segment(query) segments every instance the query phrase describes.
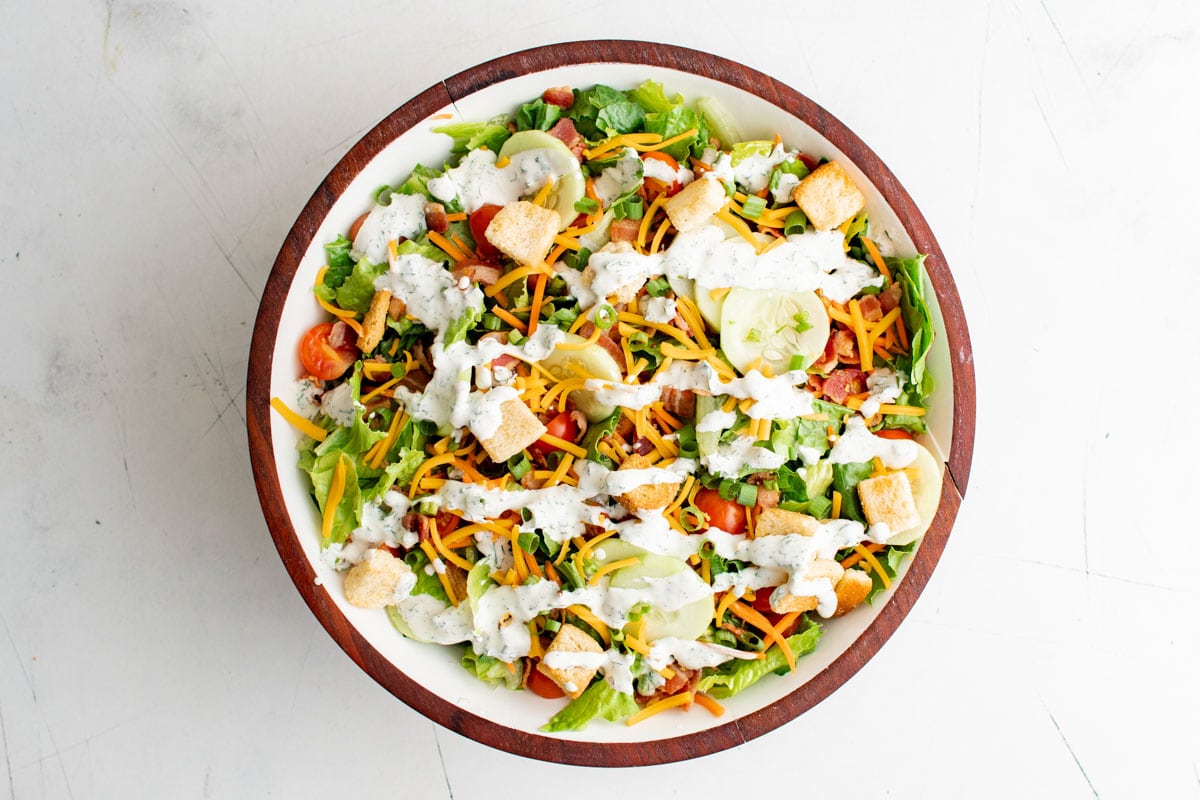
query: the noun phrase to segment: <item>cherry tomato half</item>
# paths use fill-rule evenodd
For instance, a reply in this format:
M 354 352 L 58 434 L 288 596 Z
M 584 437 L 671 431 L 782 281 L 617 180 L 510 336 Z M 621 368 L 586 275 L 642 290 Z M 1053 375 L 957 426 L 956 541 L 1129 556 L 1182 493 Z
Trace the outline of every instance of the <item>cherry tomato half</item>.
M 746 514 L 745 507 L 733 501 L 723 499 L 716 489 L 701 489 L 695 496 L 694 505 L 708 516 L 709 524 L 732 534 L 739 534 L 745 531 L 746 525 Z
M 336 323 L 326 322 L 314 326 L 302 337 L 299 348 L 299 357 L 305 370 L 315 378 L 325 381 L 337 379 L 358 359 L 359 351 L 351 336 L 340 345 L 335 347 L 330 340 L 330 335 Z
M 352 242 L 356 239 L 361 228 L 368 216 L 369 212 L 365 212 L 350 226 L 348 239 Z
M 529 672 L 526 684 L 526 687 L 535 694 L 546 699 L 554 699 L 563 697 L 565 693 L 553 680 L 545 675 L 537 669 L 533 667 Z
M 569 442 L 574 442 L 579 433 L 579 427 L 568 412 L 562 412 L 555 417 L 546 424 L 547 434 Z M 544 455 L 559 449 L 554 445 L 538 440 L 529 445 L 529 451 Z
M 502 207 L 494 204 L 485 204 L 469 216 L 469 224 L 476 246 L 476 251 L 480 258 L 492 262 L 498 262 L 502 253 L 486 239 L 485 233 L 492 220 Z

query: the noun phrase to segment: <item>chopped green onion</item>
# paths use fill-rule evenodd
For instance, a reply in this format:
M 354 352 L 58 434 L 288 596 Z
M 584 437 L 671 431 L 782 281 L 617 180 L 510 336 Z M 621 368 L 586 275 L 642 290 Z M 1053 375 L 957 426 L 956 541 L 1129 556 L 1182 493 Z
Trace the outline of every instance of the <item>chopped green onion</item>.
M 431 436 L 437 433 L 438 427 L 437 423 L 431 420 L 423 419 L 418 421 L 417 426 L 420 433 L 426 436 Z
M 790 360 L 789 365 L 789 371 L 803 370 L 806 369 L 807 363 L 807 358 L 802 355 L 793 355 Z
M 440 502 L 435 498 L 431 496 L 418 500 L 416 507 L 418 513 L 424 516 L 436 516 L 440 508 Z
M 758 487 L 754 485 L 746 483 L 742 483 L 738 485 L 738 492 L 736 498 L 737 503 L 744 506 L 753 506 L 757 499 Z
M 507 466 L 511 475 L 515 480 L 520 481 L 532 468 L 531 462 L 526 454 L 522 452 L 513 456 L 507 460 Z
M 654 297 L 661 297 L 667 294 L 670 290 L 670 285 L 666 278 L 661 277 L 653 279 L 646 284 L 647 293 Z
M 597 307 L 594 316 L 594 324 L 599 328 L 605 330 L 609 329 L 617 322 L 618 318 L 616 310 L 610 304 L 602 304 Z
M 760 342 L 762 337 L 762 333 L 760 329 L 756 328 L 751 328 L 747 334 L 746 339 L 751 342 Z
M 729 479 L 722 479 L 718 487 L 718 491 L 721 498 L 728 501 L 734 500 L 739 495 L 739 482 Z
M 509 331 L 508 338 L 509 344 L 518 345 L 522 344 L 525 337 L 518 331 L 516 329 Z
M 789 236 L 795 234 L 801 234 L 805 231 L 808 221 L 806 216 L 803 211 L 797 210 L 789 214 L 785 221 L 784 234 Z
M 547 617 L 543 626 L 545 631 L 551 633 L 557 633 L 560 629 L 561 625 L 557 620 Z
M 796 322 L 794 329 L 796 332 L 801 333 L 808 330 L 812 327 L 808 320 L 807 315 L 802 311 L 797 313 L 793 316 L 793 320 Z
M 406 374 L 407 370 L 404 362 L 390 364 L 390 372 L 394 378 L 403 378 Z
M 505 323 L 496 315 L 485 313 L 482 318 L 481 322 L 483 329 L 490 331 L 498 331 L 502 329 Z
M 571 559 L 565 559 L 562 563 L 556 566 L 557 571 L 560 573 L 569 589 L 581 589 L 585 584 L 585 582 Z
M 579 213 L 588 214 L 592 214 L 599 210 L 600 205 L 596 200 L 585 197 L 576 201 L 574 205 L 574 210 Z
M 765 210 L 766 206 L 766 199 L 751 194 L 743 204 L 743 216 L 757 220 Z
M 689 505 L 681 510 L 679 518 L 682 525 L 689 533 L 697 531 L 707 527 L 707 516 L 694 505 Z
M 637 197 L 632 197 L 621 205 L 625 218 L 633 220 L 639 220 L 642 218 L 644 209 L 641 199 Z
M 526 531 L 519 534 L 517 542 L 520 549 L 531 554 L 535 554 L 539 544 L 539 537 L 534 533 Z

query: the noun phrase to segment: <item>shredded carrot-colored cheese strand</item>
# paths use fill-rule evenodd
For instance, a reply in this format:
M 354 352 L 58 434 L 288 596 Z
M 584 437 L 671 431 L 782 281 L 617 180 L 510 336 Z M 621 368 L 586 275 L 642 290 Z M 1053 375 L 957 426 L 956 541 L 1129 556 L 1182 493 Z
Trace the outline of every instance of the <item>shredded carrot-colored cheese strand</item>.
M 763 615 L 755 609 L 740 602 L 733 602 L 729 609 L 736 615 L 745 621 L 758 628 L 766 635 L 768 640 L 775 644 L 781 649 L 791 671 L 795 672 L 795 657 L 786 641 Z
M 685 691 L 654 702 L 648 705 L 640 711 L 626 719 L 626 725 L 632 726 L 656 714 L 668 709 L 691 704 L 693 700 L 693 692 Z
M 528 335 L 532 336 L 537 328 L 547 282 L 547 275 L 541 274 L 536 279 L 533 297 L 531 303 L 530 316 L 528 326 Z
M 544 263 L 516 268 L 504 274 L 494 283 L 484 290 L 485 295 L 493 298 L 500 294 L 510 284 L 518 280 L 537 274 L 551 275 L 552 271 Z
M 270 402 L 271 407 L 278 413 L 290 424 L 302 433 L 317 441 L 324 441 L 327 435 L 327 431 L 313 423 L 288 407 L 279 397 L 273 397 Z
M 626 559 L 610 562 L 599 568 L 588 580 L 589 585 L 595 585 L 601 577 L 611 572 L 640 563 L 639 557 L 632 557 Z
M 872 552 L 865 548 L 861 543 L 855 546 L 855 550 L 871 567 L 880 578 L 883 584 L 885 589 L 890 588 L 890 579 L 880 563 Z
M 718 717 L 722 716 L 725 712 L 725 708 L 717 701 L 704 693 L 697 693 L 694 697 L 694 702 L 709 711 L 713 716 Z
M 452 585 L 446 573 L 445 567 L 443 562 L 441 571 L 437 569 L 437 565 L 441 560 L 431 541 L 427 540 L 420 543 L 420 547 L 429 560 L 446 594 L 452 605 L 457 606 L 459 602 Z
M 600 620 L 585 606 L 579 604 L 568 606 L 567 610 L 582 620 L 595 630 L 599 634 L 606 645 L 611 644 L 611 635 L 608 626 Z
M 346 479 L 346 468 L 345 463 L 347 458 L 343 452 L 338 458 L 327 496 L 322 522 L 322 534 L 323 540 L 330 540 L 332 536 L 332 530 L 336 515 L 337 508 L 341 501 L 344 491 Z

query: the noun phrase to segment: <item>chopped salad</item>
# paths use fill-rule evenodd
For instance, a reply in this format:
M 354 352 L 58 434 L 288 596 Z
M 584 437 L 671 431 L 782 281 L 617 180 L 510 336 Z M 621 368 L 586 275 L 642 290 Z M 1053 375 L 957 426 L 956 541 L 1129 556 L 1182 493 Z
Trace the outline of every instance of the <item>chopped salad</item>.
M 633 89 L 553 87 L 503 118 L 435 127 L 453 142 L 443 165 L 417 165 L 396 186 L 384 186 L 352 228 L 329 243 L 313 294 L 329 316 L 298 343 L 303 372 L 292 394 L 271 404 L 303 433 L 299 458 L 321 518 L 322 556 L 345 575 L 342 589 L 349 604 L 381 610 L 406 638 L 458 649 L 463 667 L 490 684 L 561 699 L 544 731 L 579 730 L 597 717 L 631 724 L 665 709 L 698 704 L 719 715 L 722 701 L 771 673 L 786 673 L 819 642 L 823 621 L 849 612 L 886 589 L 932 519 L 940 498 L 941 464 L 920 442 L 933 381 L 924 364 L 934 335 L 919 257 L 900 257 L 869 222 L 864 196 L 842 164 L 775 139 L 745 140 L 731 116 L 711 97 L 688 102 L 649 80 Z

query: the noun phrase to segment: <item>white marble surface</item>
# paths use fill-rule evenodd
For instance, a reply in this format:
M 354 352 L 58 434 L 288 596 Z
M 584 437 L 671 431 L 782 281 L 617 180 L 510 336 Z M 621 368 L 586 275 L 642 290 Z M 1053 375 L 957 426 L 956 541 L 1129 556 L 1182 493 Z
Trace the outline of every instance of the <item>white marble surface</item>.
M 632 791 L 649 796 L 1030 797 L 1195 797 L 1200 795 L 1200 643 L 1193 515 L 1198 275 L 1195 246 L 1200 8 L 1191 0 L 1132 3 L 1029 0 L 984 3 L 753 3 L 729 18 L 732 4 L 701 2 L 598 6 L 577 2 L 423 4 L 366 2 L 219 3 L 52 0 L 34 5 L 5 0 L 0 212 L 1 337 L 7 366 L 0 382 L 0 502 L 5 554 L 0 561 L 0 798 L 403 796 L 473 798 L 551 791 L 585 799 Z M 913 612 L 875 659 L 839 691 L 792 724 L 730 752 L 675 766 L 605 772 L 530 763 L 441 730 L 394 699 L 355 667 L 310 616 L 279 563 L 257 505 L 247 457 L 243 404 L 248 342 L 261 288 L 282 238 L 314 187 L 350 144 L 390 110 L 440 78 L 496 55 L 543 43 L 585 37 L 651 38 L 708 50 L 768 72 L 817 100 L 862 136 L 904 182 L 931 223 L 955 273 L 974 338 L 979 395 L 976 455 L 968 497 L 939 568 Z

